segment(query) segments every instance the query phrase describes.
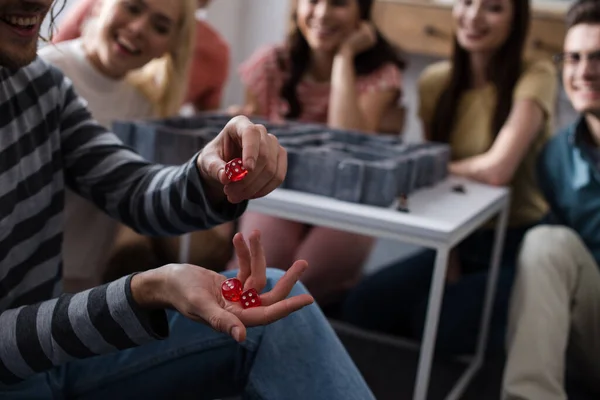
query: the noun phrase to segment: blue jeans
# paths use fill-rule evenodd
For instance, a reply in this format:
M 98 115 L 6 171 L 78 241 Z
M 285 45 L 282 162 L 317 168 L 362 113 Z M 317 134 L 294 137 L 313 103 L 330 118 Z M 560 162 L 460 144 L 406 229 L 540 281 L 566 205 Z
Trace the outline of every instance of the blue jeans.
M 140 347 L 88 359 L 74 361 L 44 373 L 40 373 L 15 386 L 0 388 L 0 398 L 15 399 L 172 399 L 211 399 L 241 395 L 246 399 L 375 399 L 368 387 L 318 306 L 314 304 L 270 325 L 248 329 L 247 341 L 240 345 L 228 336 L 214 331 L 208 326 L 188 320 L 176 312 L 169 312 L 171 334 L 168 339 Z M 270 290 L 284 272 L 268 269 L 266 290 Z M 307 292 L 301 284 L 297 284 L 290 295 L 296 295 Z M 235 276 L 236 272 L 229 271 L 223 275 Z
M 385 267 L 366 278 L 350 291 L 342 307 L 342 319 L 357 326 L 367 329 L 420 340 L 423 335 L 430 288 L 436 254 L 435 250 L 425 250 L 398 263 Z M 458 247 L 462 273 L 460 281 L 445 286 L 435 350 L 448 354 L 471 354 L 475 351 L 480 325 L 494 235 L 494 231 L 487 230 L 476 232 L 461 243 Z M 513 228 L 507 230 L 492 315 L 488 344 L 488 354 L 503 356 L 504 340 L 509 302 L 515 271 L 517 256 L 523 236 L 530 226 L 520 228 Z

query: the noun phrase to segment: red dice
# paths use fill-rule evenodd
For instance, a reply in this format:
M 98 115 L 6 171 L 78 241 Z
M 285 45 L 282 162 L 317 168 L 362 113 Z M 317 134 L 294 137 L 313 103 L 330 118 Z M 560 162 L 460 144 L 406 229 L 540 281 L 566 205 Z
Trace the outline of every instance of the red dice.
M 230 278 L 223 282 L 221 286 L 222 295 L 225 299 L 229 301 L 234 302 L 240 301 L 243 308 L 247 308 L 256 307 L 261 305 L 261 301 L 259 295 L 256 290 L 252 288 L 247 290 L 248 291 L 243 292 L 243 286 L 240 280 L 236 278 Z
M 256 290 L 252 288 L 242 293 L 240 301 L 242 305 L 242 307 L 246 309 L 247 308 L 257 307 L 261 305 L 261 301 L 259 296 Z
M 222 289 L 222 294 L 224 298 L 230 301 L 235 302 L 239 301 L 242 294 L 243 287 L 241 281 L 235 278 L 231 278 L 223 282 L 221 289 Z
M 236 182 L 242 180 L 246 176 L 248 172 L 243 165 L 241 158 L 235 158 L 227 163 L 225 167 L 225 173 L 228 178 L 231 182 Z

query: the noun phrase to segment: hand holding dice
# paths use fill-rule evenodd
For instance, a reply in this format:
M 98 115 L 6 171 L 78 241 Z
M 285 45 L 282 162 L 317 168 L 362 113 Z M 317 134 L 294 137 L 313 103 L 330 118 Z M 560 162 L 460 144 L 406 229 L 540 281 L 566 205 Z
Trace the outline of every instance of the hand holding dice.
M 134 301 L 144 308 L 174 308 L 187 318 L 210 325 L 215 330 L 229 334 L 238 342 L 245 341 L 246 327 L 270 324 L 314 302 L 312 296 L 304 294 L 287 298 L 293 287 L 308 266 L 305 261 L 296 261 L 268 292 L 263 292 L 267 284 L 266 271 L 266 263 L 258 231 L 254 231 L 249 237 L 250 249 L 241 233 L 236 234 L 233 241 L 240 267 L 236 279 L 227 279 L 222 275 L 198 266 L 183 264 L 173 264 L 134 275 L 131 281 L 131 289 Z
M 242 234 L 239 233 L 234 236 L 233 242 L 240 267 L 237 278 L 231 278 L 224 281 L 221 286 L 221 292 L 224 298 L 230 302 L 239 302 L 243 309 L 259 307 L 263 304 L 259 293 L 263 289 L 266 284 L 266 261 L 260 241 L 260 234 L 257 230 L 250 235 L 250 248 L 248 248 Z M 246 288 L 244 291 L 244 284 L 246 284 Z
M 273 322 L 290 312 L 285 308 L 296 309 L 312 303 L 314 299 L 308 295 L 303 295 L 287 298 L 293 286 L 307 267 L 307 263 L 303 261 L 296 261 L 270 292 L 262 293 L 267 283 L 266 278 L 266 261 L 260 241 L 260 235 L 259 231 L 253 231 L 249 239 L 249 248 L 241 232 L 235 235 L 233 241 L 234 247 L 240 266 L 237 277 L 228 279 L 223 278 L 220 285 L 221 297 L 227 308 L 239 316 L 243 321 L 245 317 L 252 315 L 252 318 L 266 318 L 267 323 Z
M 211 198 L 216 199 L 226 197 L 229 202 L 236 203 L 265 196 L 278 187 L 283 181 L 287 171 L 287 154 L 274 135 L 268 133 L 264 125 L 254 124 L 245 116 L 238 116 L 231 119 L 220 134 L 203 148 L 198 158 L 197 165 L 202 179 L 211 190 Z

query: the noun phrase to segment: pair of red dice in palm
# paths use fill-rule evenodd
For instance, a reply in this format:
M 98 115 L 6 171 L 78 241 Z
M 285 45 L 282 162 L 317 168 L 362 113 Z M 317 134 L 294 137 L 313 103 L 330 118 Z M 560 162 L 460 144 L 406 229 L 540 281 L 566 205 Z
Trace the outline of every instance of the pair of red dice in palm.
M 229 301 L 235 302 L 240 301 L 243 308 L 249 308 L 256 307 L 261 305 L 261 301 L 259 296 L 256 290 L 252 288 L 247 290 L 243 293 L 243 286 L 240 280 L 235 278 L 231 278 L 223 282 L 221 289 L 223 297 Z

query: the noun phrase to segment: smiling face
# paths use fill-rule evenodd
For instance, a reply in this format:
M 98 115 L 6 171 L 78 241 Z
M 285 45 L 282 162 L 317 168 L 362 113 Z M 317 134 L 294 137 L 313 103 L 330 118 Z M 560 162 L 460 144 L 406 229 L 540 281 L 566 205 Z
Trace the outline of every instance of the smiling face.
M 453 9 L 453 16 L 457 40 L 460 46 L 468 52 L 473 53 L 492 53 L 499 49 L 506 41 L 510 34 L 513 21 L 514 7 L 512 0 L 457 0 Z
M 360 10 L 357 0 L 298 0 L 298 5 L 296 11 L 296 23 L 300 31 L 313 51 L 322 51 L 330 53 L 336 51 L 346 38 L 347 38 L 359 27 L 360 21 Z
M 0 65 L 14 69 L 22 67 L 32 62 L 36 57 L 38 37 L 41 24 L 53 2 L 52 0 L 0 0 Z
M 98 33 L 94 48 L 91 55 L 92 61 L 107 75 L 115 77 L 122 77 L 132 70 L 140 68 L 153 59 L 160 57 L 170 50 L 180 25 L 182 9 L 180 1 L 148 0 L 106 0 L 108 9 L 101 11 L 98 21 Z
M 578 24 L 568 30 L 565 40 L 562 58 L 562 77 L 565 90 L 575 110 L 580 113 L 589 113 L 600 117 L 600 24 Z

